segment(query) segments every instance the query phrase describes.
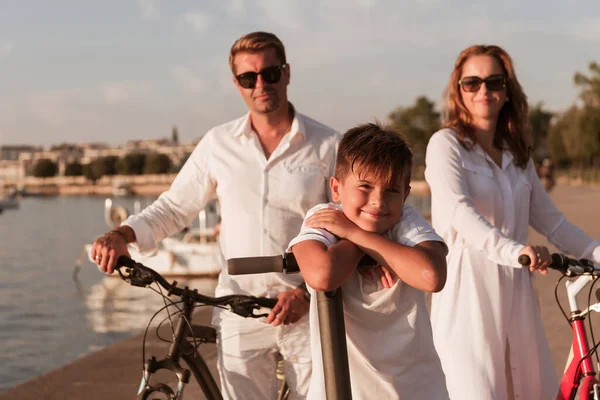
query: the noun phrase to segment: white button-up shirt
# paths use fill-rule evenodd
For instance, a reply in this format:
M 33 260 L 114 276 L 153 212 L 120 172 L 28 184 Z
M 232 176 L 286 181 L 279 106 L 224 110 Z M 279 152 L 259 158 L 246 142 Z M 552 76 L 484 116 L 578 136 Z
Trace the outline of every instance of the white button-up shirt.
M 581 258 L 588 258 L 600 261 L 600 245 L 566 220 L 565 216 L 556 208 L 539 180 L 532 160 L 524 170 L 516 166 L 510 151 L 503 151 L 501 167 L 477 144 L 470 152 L 460 144 L 454 131 L 445 129 L 434 134 L 427 147 L 425 176 L 432 192 L 432 224 L 449 246 L 447 281 L 444 289 L 432 296 L 432 324 L 435 344 L 444 369 L 451 398 L 482 400 L 507 398 L 507 386 L 505 360 L 509 356 L 515 399 L 549 399 L 557 397 L 558 383 L 529 272 L 518 265 L 518 253 L 527 242 L 528 226 L 532 226 L 560 249 Z
M 131 226 L 136 233 L 137 245 L 143 252 L 152 252 L 160 240 L 187 227 L 210 200 L 219 199 L 221 213 L 220 245 L 225 258 L 282 255 L 290 241 L 299 231 L 306 212 L 314 205 L 328 201 L 330 196 L 328 180 L 333 175 L 337 150 L 342 135 L 316 121 L 296 112 L 290 129 L 267 160 L 257 135 L 253 130 L 249 114 L 211 130 L 203 137 L 173 182 L 169 190 L 161 195 L 155 202 L 140 213 L 130 217 L 122 224 Z M 275 273 L 242 276 L 230 276 L 224 270 L 220 275 L 216 294 L 221 295 L 236 293 L 264 296 L 302 284 L 300 273 L 287 275 Z

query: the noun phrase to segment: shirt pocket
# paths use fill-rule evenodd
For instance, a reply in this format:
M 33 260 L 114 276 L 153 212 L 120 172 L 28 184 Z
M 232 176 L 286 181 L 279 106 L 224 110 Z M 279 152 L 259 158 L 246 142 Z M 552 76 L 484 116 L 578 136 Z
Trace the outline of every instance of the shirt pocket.
M 469 194 L 472 200 L 473 205 L 477 211 L 493 225 L 494 223 L 495 210 L 502 208 L 502 194 L 494 176 L 494 173 L 488 165 L 477 164 L 467 159 L 463 159 L 462 164 L 468 186 Z
M 327 201 L 327 181 L 325 165 L 322 163 L 307 163 L 296 165 L 285 165 L 279 175 L 277 192 L 279 197 L 283 200 L 298 204 L 303 210 L 307 210 L 317 204 Z
M 462 165 L 465 170 L 469 171 L 478 175 L 492 179 L 493 179 L 494 175 L 492 170 L 487 166 L 482 165 L 478 165 L 468 160 L 463 159 L 462 161 Z

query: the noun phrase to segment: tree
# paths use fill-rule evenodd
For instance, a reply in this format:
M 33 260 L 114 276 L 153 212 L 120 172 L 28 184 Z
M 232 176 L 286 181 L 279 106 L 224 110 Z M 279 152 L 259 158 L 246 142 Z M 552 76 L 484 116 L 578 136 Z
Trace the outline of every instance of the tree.
M 64 175 L 67 176 L 79 176 L 83 175 L 83 167 L 81 163 L 77 162 L 71 162 L 66 165 Z
M 144 171 L 144 167 L 146 159 L 146 154 L 141 153 L 137 152 L 132 152 L 134 153 L 129 153 L 122 158 L 119 159 L 117 163 L 117 170 L 118 174 L 123 175 L 141 175 Z
M 413 146 L 414 152 L 418 154 L 423 155 L 430 137 L 440 128 L 440 113 L 435 110 L 435 104 L 423 96 L 419 96 L 414 105 L 410 107 L 399 107 L 390 113 L 388 117 L 393 127 L 399 130 L 406 141 Z
M 102 158 L 98 158 L 87 164 L 83 166 L 83 175 L 88 179 L 94 182 L 99 179 L 104 175 L 104 163 Z
M 530 109 L 528 117 L 529 126 L 533 137 L 533 146 L 537 151 L 542 146 L 542 154 L 546 152 L 544 148 L 547 147 L 546 141 L 550 127 L 551 121 L 554 115 L 553 113 L 543 109 L 543 103 L 540 102 Z
M 600 109 L 588 106 L 581 108 L 574 105 L 561 116 L 551 129 L 549 140 L 551 154 L 556 160 L 566 157 L 575 162 L 580 166 L 592 165 L 600 156 Z
M 58 171 L 58 167 L 56 163 L 49 159 L 39 159 L 34 166 L 33 171 L 33 175 L 36 177 L 42 177 L 42 178 L 55 176 Z
M 145 163 L 144 170 L 144 174 L 164 174 L 168 172 L 171 168 L 171 160 L 166 154 L 162 153 L 152 153 L 147 156 Z
M 173 144 L 178 145 L 179 143 L 179 139 L 178 130 L 176 126 L 173 126 L 172 129 L 172 135 L 171 140 Z
M 552 125 L 548 134 L 548 149 L 552 158 L 556 160 L 559 166 L 566 166 L 570 164 L 570 160 L 578 152 L 568 145 L 577 137 L 577 121 L 579 117 L 579 109 L 575 106 L 573 106 L 560 115 L 555 124 Z
M 117 174 L 117 165 L 119 158 L 116 156 L 106 156 L 102 158 L 103 170 L 103 175 L 111 176 Z
M 574 80 L 575 85 L 581 88 L 580 97 L 585 105 L 600 109 L 600 65 L 595 62 L 589 63 L 590 76 L 587 76 L 579 72 L 575 73 Z

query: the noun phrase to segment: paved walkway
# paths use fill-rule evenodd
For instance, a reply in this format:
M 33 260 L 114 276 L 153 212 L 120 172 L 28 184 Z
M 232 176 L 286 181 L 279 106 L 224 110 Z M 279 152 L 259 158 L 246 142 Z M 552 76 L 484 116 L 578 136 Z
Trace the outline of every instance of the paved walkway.
M 0 400 L 40 400 L 80 400 L 133 399 L 141 378 L 142 359 L 141 354 L 141 336 L 139 335 L 103 349 L 68 365 L 36 378 L 0 394 Z M 536 276 L 535 283 L 539 293 L 543 319 L 552 351 L 554 363 L 557 373 L 561 374 L 568 353 L 571 340 L 571 331 L 560 312 L 554 300 L 554 285 L 560 274 L 552 272 L 546 276 Z M 551 193 L 551 197 L 568 218 L 594 238 L 600 239 L 600 190 L 586 187 L 572 187 L 559 184 Z M 216 349 L 214 345 L 202 345 L 201 351 L 216 378 Z M 167 345 L 152 339 L 146 348 L 148 352 L 158 355 L 166 353 Z M 202 324 L 208 324 L 210 320 L 210 309 L 200 309 L 195 321 Z M 189 398 L 198 399 L 204 398 L 194 383 L 186 389 Z M 546 244 L 546 240 L 532 230 L 530 238 L 531 244 Z M 600 316 L 594 324 L 597 339 L 600 339 Z M 581 294 L 582 302 L 587 300 L 587 292 Z M 565 296 L 561 293 L 561 300 L 565 302 Z

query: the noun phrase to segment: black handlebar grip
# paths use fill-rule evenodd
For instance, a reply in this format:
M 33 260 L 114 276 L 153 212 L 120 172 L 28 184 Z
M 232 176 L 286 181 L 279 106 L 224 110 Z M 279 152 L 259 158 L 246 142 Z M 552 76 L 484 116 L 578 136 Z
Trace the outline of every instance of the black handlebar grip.
M 116 264 L 118 266 L 123 266 L 132 268 L 135 266 L 136 262 L 130 258 L 122 255 L 123 256 L 119 256 L 119 257 Z
M 286 252 L 284 256 L 285 262 L 285 272 L 288 273 L 295 273 L 300 271 L 300 269 L 296 259 L 293 253 L 290 252 Z
M 267 307 L 272 309 L 276 304 L 277 304 L 278 300 L 277 298 L 259 298 L 256 303 L 263 307 Z
M 275 272 L 283 272 L 284 268 L 284 260 L 282 256 L 272 256 L 268 257 L 248 257 L 228 259 L 227 262 L 227 272 L 231 275 L 238 275 Z
M 518 262 L 523 266 L 528 266 L 531 264 L 531 260 L 529 256 L 527 255 L 522 255 L 518 257 Z

